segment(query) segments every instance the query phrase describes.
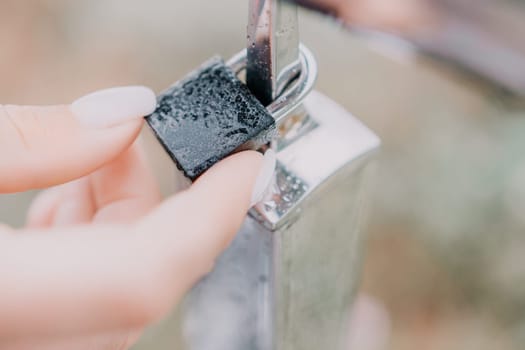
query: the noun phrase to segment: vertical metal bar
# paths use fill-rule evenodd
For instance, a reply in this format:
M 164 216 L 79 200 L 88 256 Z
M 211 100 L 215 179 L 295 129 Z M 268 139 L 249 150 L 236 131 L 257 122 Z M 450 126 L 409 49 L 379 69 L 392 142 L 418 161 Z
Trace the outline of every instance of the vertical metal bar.
M 273 101 L 299 72 L 300 63 L 299 58 L 299 40 L 297 4 L 284 0 L 250 0 L 247 42 L 247 74 L 246 79 L 247 85 L 255 96 L 266 106 Z

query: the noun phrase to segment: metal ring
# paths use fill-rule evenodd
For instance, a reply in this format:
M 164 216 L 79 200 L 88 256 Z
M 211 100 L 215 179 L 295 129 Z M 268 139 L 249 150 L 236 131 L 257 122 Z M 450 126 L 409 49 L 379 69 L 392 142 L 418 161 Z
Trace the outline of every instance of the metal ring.
M 303 102 L 306 96 L 310 93 L 314 86 L 316 81 L 318 72 L 317 63 L 314 56 L 308 48 L 301 44 L 300 47 L 300 63 L 301 63 L 299 75 L 289 83 L 289 85 L 276 100 L 266 107 L 274 118 L 277 125 L 281 125 L 289 114 Z M 227 64 L 237 75 L 246 69 L 247 55 L 246 50 L 243 50 L 230 59 Z

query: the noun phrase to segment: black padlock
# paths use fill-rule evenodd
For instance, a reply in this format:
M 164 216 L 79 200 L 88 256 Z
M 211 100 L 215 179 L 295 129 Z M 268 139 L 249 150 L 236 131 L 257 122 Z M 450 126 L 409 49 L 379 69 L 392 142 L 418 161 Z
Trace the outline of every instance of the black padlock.
M 235 72 L 219 57 L 216 56 L 159 95 L 156 112 L 146 118 L 158 139 L 181 171 L 190 179 L 194 180 L 213 165 L 232 153 L 248 149 L 257 149 L 270 141 L 275 133 L 275 123 L 273 118 L 263 105 L 252 95 L 247 87 L 237 77 Z

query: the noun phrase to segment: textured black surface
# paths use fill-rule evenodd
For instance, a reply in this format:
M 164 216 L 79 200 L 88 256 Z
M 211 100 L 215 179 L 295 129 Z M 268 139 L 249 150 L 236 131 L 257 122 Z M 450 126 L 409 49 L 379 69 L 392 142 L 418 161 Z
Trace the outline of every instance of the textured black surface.
M 248 89 L 223 62 L 221 58 L 215 57 L 182 80 L 176 83 L 158 97 L 158 103 L 156 111 L 146 119 L 160 141 L 180 169 L 192 181 L 220 160 L 237 151 L 257 148 L 268 142 L 275 131 L 274 120 L 261 103 L 252 95 Z

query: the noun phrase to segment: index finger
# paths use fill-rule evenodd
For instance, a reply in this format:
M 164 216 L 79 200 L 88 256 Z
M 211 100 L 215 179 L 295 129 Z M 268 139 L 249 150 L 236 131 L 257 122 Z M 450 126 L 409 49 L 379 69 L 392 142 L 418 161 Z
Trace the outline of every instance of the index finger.
M 17 192 L 59 184 L 79 178 L 92 172 L 115 158 L 132 144 L 140 131 L 143 116 L 155 108 L 156 102 L 153 92 L 148 89 L 127 88 L 105 90 L 82 100 L 80 114 L 73 113 L 70 105 L 35 107 L 0 105 L 0 193 Z M 99 122 L 107 122 L 100 117 L 114 121 L 118 119 L 122 123 L 117 125 L 105 124 L 101 127 L 85 124 L 86 119 Z

